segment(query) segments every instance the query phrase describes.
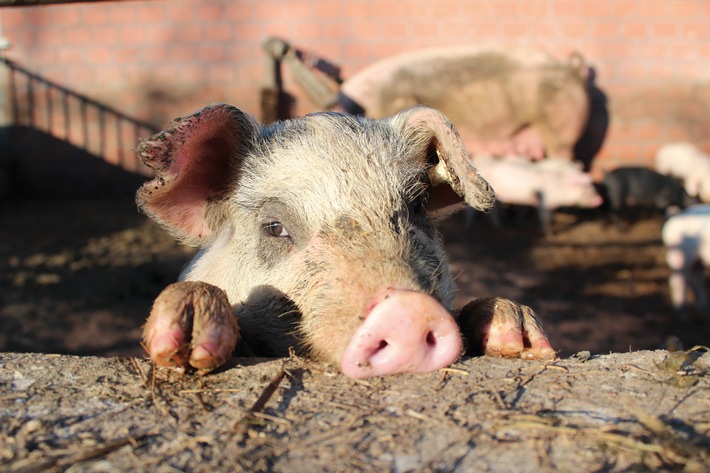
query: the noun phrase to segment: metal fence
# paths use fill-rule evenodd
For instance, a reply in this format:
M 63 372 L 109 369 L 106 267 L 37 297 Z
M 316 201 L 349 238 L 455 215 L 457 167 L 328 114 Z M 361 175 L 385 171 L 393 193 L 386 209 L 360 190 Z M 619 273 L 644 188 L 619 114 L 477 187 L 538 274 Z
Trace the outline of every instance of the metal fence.
M 25 126 L 35 128 L 72 144 L 111 163 L 130 171 L 149 174 L 148 170 L 137 161 L 134 150 L 139 140 L 151 136 L 159 130 L 151 124 L 140 121 L 95 100 L 64 87 L 28 70 L 7 58 L 0 57 L 0 63 L 8 67 L 8 92 L 12 115 L 12 125 Z

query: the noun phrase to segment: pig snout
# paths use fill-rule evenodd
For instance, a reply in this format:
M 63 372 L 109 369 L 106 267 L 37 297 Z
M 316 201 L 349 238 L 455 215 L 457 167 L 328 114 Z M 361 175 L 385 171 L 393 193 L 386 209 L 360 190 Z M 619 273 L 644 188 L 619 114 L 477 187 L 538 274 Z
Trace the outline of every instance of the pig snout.
M 420 373 L 433 371 L 449 365 L 461 355 L 463 348 L 461 336 L 454 318 L 441 304 L 432 297 L 419 292 L 390 287 L 380 291 L 370 304 L 365 319 L 351 338 L 341 358 L 341 369 L 344 374 L 353 378 L 363 378 L 401 373 Z

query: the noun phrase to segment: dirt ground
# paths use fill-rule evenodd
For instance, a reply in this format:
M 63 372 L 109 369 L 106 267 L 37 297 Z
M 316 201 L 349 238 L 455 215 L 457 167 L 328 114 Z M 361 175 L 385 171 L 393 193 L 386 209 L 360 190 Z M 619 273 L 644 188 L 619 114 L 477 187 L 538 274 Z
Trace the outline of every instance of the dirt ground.
M 708 471 L 710 442 L 710 354 L 680 374 L 664 365 L 667 351 L 637 352 L 657 349 L 672 338 L 687 347 L 710 344 L 710 320 L 697 317 L 683 323 L 670 311 L 659 219 L 643 219 L 622 233 L 592 213 L 558 213 L 555 234 L 544 237 L 532 217 L 506 220 L 502 229 L 481 218 L 468 228 L 459 214 L 442 226 L 450 261 L 460 289 L 459 304 L 479 296 L 500 295 L 528 304 L 541 315 L 550 339 L 563 360 L 550 364 L 483 358 L 463 360 L 451 369 L 423 376 L 399 376 L 356 383 L 328 367 L 303 360 L 234 360 L 224 370 L 203 378 L 178 376 L 165 370 L 153 371 L 139 344 L 140 329 L 154 297 L 175 278 L 194 250 L 179 245 L 137 212 L 130 196 L 112 199 L 53 199 L 4 202 L 0 211 L 0 383 L 0 470 L 17 471 L 629 471 Z M 590 361 L 569 357 L 583 350 L 592 353 Z

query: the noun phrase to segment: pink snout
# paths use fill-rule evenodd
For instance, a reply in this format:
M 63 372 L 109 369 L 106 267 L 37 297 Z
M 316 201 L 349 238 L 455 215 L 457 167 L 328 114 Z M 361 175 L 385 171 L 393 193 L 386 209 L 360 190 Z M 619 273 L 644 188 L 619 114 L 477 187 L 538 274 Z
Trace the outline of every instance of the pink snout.
M 373 307 L 362 324 L 353 335 L 344 352 L 341 361 L 341 369 L 344 374 L 353 378 L 363 378 L 401 373 L 420 373 L 433 371 L 447 366 L 455 361 L 462 352 L 462 340 L 455 320 L 443 306 L 430 296 L 415 291 L 387 288 L 375 302 Z

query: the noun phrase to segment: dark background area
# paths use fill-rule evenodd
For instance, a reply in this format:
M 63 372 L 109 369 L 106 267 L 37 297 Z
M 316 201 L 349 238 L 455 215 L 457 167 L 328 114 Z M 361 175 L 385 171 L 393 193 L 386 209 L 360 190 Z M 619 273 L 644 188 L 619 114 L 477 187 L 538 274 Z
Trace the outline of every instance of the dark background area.
M 0 327 L 0 351 L 55 353 L 82 355 L 141 355 L 140 330 L 156 295 L 175 279 L 195 250 L 180 245 L 136 209 L 133 194 L 145 177 L 130 174 L 76 148 L 55 154 L 53 166 L 26 153 L 21 168 L 33 175 L 28 181 L 20 171 L 13 179 L 13 193 L 0 200 Z M 565 356 L 583 350 L 600 353 L 659 348 L 670 336 L 678 336 L 686 346 L 709 343 L 710 323 L 696 315 L 684 323 L 670 309 L 664 252 L 660 239 L 661 218 L 644 217 L 624 231 L 608 225 L 600 211 L 557 212 L 554 235 L 543 236 L 532 210 L 504 219 L 503 228 L 495 228 L 486 217 L 476 219 L 472 227 L 465 226 L 463 213 L 450 218 L 442 226 L 450 262 L 459 290 L 458 306 L 474 298 L 494 295 L 505 296 L 533 307 L 542 317 L 553 345 Z M 45 144 L 59 151 L 66 146 L 43 134 L 28 132 L 25 149 L 41 150 Z M 53 169 L 74 170 L 72 179 L 54 173 Z

